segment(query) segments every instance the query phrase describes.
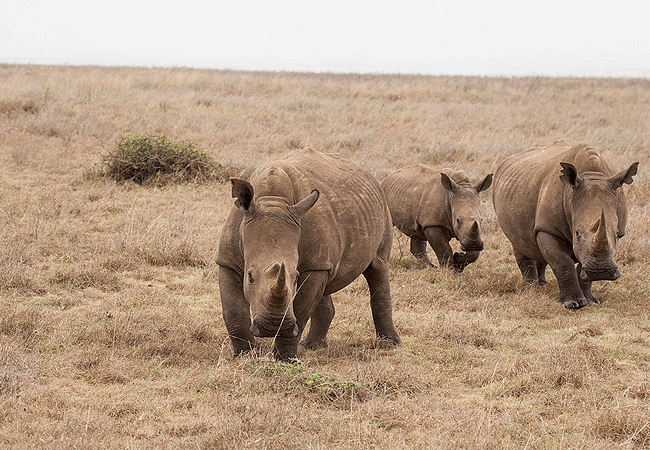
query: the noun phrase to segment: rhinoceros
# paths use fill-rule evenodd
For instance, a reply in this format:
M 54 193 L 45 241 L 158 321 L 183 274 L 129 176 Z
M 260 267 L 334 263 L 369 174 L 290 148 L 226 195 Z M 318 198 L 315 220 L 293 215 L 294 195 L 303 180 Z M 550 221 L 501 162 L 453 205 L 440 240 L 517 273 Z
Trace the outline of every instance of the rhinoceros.
M 632 183 L 638 168 L 638 162 L 633 163 L 626 169 L 614 174 L 597 151 L 585 144 L 567 145 L 560 140 L 549 146 L 535 148 L 509 156 L 497 169 L 493 189 L 493 203 L 500 227 L 511 243 L 517 263 L 524 279 L 530 283 L 546 285 L 545 270 L 548 263 L 551 267 L 559 285 L 559 302 L 568 309 L 577 309 L 587 305 L 599 304 L 599 300 L 591 291 L 592 281 L 617 279 L 620 275 L 615 259 L 618 240 L 626 233 L 627 211 L 626 199 L 621 185 Z
M 223 316 L 232 343 L 235 356 L 255 348 L 255 338 L 274 337 L 273 352 L 278 360 L 297 358 L 299 339 L 307 322 L 311 317 L 310 329 L 302 345 L 308 349 L 327 347 L 326 337 L 335 312 L 331 294 L 343 288 L 363 273 L 369 287 L 371 311 L 377 336 L 397 345 L 401 342 L 393 323 L 389 281 L 389 260 L 392 242 L 390 215 L 383 191 L 374 177 L 345 159 L 310 149 L 304 149 L 262 167 L 253 176 L 250 183 L 241 179 L 231 179 L 233 198 L 237 199 L 223 227 L 218 250 L 219 282 Z
M 484 247 L 480 232 L 481 220 L 479 193 L 489 188 L 492 182 L 493 174 L 488 174 L 477 184 L 472 184 L 464 171 L 444 168 L 436 169 L 423 164 L 418 164 L 394 171 L 382 181 L 382 187 L 385 193 L 394 225 L 403 233 L 410 238 L 410 252 L 418 259 L 435 268 L 428 258 L 426 244 L 429 243 L 436 255 L 440 265 L 451 267 L 461 273 L 468 264 L 477 260 Z M 460 241 L 462 253 L 453 252 L 450 241 L 453 237 Z

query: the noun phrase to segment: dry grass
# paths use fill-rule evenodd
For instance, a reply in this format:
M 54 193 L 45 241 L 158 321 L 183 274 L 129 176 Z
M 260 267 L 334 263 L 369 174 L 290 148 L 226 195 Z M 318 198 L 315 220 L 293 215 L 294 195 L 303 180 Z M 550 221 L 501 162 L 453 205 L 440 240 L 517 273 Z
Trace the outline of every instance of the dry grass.
M 650 447 L 650 292 L 647 269 L 650 258 L 650 183 L 647 167 L 650 144 L 650 79 L 574 79 L 335 75 L 227 72 L 175 69 L 78 68 L 0 65 L 0 447 L 11 449 L 37 448 L 362 449 L 460 448 L 475 449 L 633 449 Z M 569 313 L 556 302 L 557 287 L 549 271 L 550 285 L 540 289 L 524 286 L 488 200 L 485 204 L 485 252 L 464 274 L 421 267 L 408 253 L 408 241 L 396 234 L 391 265 L 395 321 L 404 345 L 390 350 L 374 341 L 366 286 L 360 279 L 333 297 L 337 308 L 328 349 L 302 352 L 300 365 L 271 362 L 267 341 L 259 355 L 233 360 L 220 309 L 215 256 L 221 226 L 232 203 L 228 186 L 217 182 L 158 187 L 114 182 L 95 176 L 102 156 L 129 134 L 164 134 L 174 141 L 192 142 L 222 165 L 246 170 L 287 150 L 304 146 L 340 153 L 382 178 L 394 169 L 416 162 L 461 167 L 474 179 L 493 169 L 508 154 L 561 138 L 570 143 L 585 141 L 600 150 L 616 170 L 641 160 L 641 172 L 628 190 L 631 217 L 619 256 L 623 274 L 619 281 L 596 283 L 593 291 L 604 300 L 600 306 Z

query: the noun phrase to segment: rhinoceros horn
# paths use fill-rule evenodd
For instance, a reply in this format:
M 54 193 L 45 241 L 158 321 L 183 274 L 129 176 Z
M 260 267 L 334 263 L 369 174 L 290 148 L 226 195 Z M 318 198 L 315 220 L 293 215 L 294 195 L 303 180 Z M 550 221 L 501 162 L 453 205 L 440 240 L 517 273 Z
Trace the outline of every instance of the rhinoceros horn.
M 470 232 L 470 236 L 474 239 L 476 239 L 480 237 L 479 230 L 478 222 L 476 221 L 474 221 L 471 227 Z
M 282 262 L 278 271 L 278 275 L 275 284 L 271 289 L 271 298 L 274 300 L 281 306 L 283 305 L 287 295 L 286 280 L 286 270 L 284 262 Z
M 601 217 L 593 227 L 596 228 L 595 233 L 592 239 L 592 250 L 595 255 L 604 257 L 609 255 L 610 251 L 607 233 L 607 227 L 605 218 L 604 209 L 601 209 Z

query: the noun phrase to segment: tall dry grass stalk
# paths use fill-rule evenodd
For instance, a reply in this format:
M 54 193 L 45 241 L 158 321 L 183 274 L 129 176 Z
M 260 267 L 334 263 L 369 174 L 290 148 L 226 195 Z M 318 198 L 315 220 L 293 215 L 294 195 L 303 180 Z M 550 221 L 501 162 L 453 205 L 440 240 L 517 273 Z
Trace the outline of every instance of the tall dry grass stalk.
M 1 65 L 0 74 L 0 447 L 12 449 L 35 448 L 369 449 L 454 448 L 491 449 L 637 449 L 650 447 L 650 309 L 647 267 L 650 260 L 650 189 L 647 163 L 650 150 L 650 80 L 450 77 L 263 73 L 196 70 Z M 224 166 L 242 168 L 243 175 L 255 164 L 304 145 L 343 155 L 381 179 L 392 170 L 414 163 L 461 167 L 474 179 L 494 169 L 509 154 L 561 138 L 570 143 L 584 141 L 601 151 L 615 171 L 641 160 L 640 173 L 627 189 L 630 207 L 628 231 L 619 250 L 622 278 L 593 285 L 603 304 L 572 313 L 555 302 L 559 292 L 551 274 L 547 287 L 536 289 L 523 284 L 508 243 L 498 227 L 487 193 L 484 197 L 486 250 L 463 274 L 420 266 L 408 253 L 408 241 L 395 232 L 391 275 L 395 322 L 404 343 L 390 350 L 374 340 L 367 290 L 361 279 L 333 297 L 337 308 L 327 349 L 302 352 L 300 365 L 277 364 L 269 358 L 270 343 L 264 342 L 258 354 L 234 360 L 221 316 L 215 258 L 221 225 L 232 203 L 228 186 L 217 182 L 156 187 L 110 181 L 97 175 L 102 156 L 114 148 L 122 137 L 134 134 L 163 134 L 175 141 L 191 142 Z

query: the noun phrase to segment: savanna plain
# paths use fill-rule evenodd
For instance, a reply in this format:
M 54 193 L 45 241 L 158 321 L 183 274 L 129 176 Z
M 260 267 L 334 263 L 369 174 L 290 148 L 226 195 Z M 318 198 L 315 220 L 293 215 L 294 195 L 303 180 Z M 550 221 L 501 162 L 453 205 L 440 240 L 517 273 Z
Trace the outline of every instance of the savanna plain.
M 8 449 L 433 449 L 650 449 L 650 171 L 650 79 L 519 78 L 273 73 L 172 69 L 0 65 L 0 447 Z M 191 142 L 222 165 L 224 176 L 246 176 L 253 166 L 303 146 L 340 154 L 382 179 L 393 170 L 415 163 L 464 169 L 474 182 L 491 172 L 510 154 L 562 139 L 569 144 L 585 142 L 600 151 L 615 172 L 640 160 L 639 173 L 626 189 L 629 206 L 629 226 L 616 255 L 622 276 L 618 281 L 593 283 L 602 304 L 569 312 L 558 303 L 558 286 L 549 268 L 547 287 L 528 287 L 522 280 L 508 241 L 499 229 L 491 203 L 491 190 L 482 193 L 484 252 L 462 273 L 426 267 L 410 256 L 408 240 L 395 230 L 390 273 L 394 318 L 403 345 L 392 349 L 375 339 L 366 286 L 363 277 L 333 296 L 336 312 L 326 350 L 302 350 L 296 363 L 274 362 L 267 339 L 257 354 L 234 359 L 222 317 L 215 259 L 221 227 L 234 201 L 225 179 L 177 183 L 117 182 L 104 175 L 102 160 L 125 135 L 164 134 L 169 140 Z

